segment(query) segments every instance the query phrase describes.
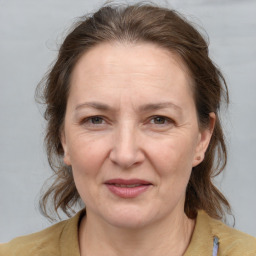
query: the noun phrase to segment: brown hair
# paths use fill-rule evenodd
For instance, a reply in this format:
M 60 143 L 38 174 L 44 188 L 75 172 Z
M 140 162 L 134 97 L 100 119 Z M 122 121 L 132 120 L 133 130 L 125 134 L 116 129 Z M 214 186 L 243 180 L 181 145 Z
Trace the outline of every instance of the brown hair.
M 220 103 L 223 99 L 228 104 L 228 93 L 225 80 L 220 71 L 212 62 L 208 54 L 208 45 L 200 33 L 183 17 L 175 11 L 150 4 L 141 4 L 131 5 L 105 5 L 94 14 L 81 18 L 72 31 L 68 34 L 60 48 L 57 60 L 49 72 L 39 85 L 37 92 L 42 94 L 43 101 L 46 105 L 45 118 L 47 122 L 47 131 L 45 141 L 49 163 L 54 172 L 55 179 L 53 183 L 42 196 L 40 202 L 41 211 L 49 218 L 50 205 L 57 214 L 60 207 L 69 217 L 73 207 L 81 199 L 76 188 L 72 174 L 72 169 L 63 163 L 63 150 L 60 138 L 60 134 L 63 126 L 69 90 L 71 73 L 78 60 L 84 52 L 101 43 L 113 41 L 134 43 L 139 42 L 151 42 L 171 51 L 177 54 L 186 65 L 193 83 L 193 89 L 199 124 L 200 128 L 207 128 L 209 121 L 209 112 L 215 112 L 217 120 L 211 140 L 202 163 L 193 168 L 186 192 L 185 211 L 188 217 L 194 218 L 199 209 L 203 209 L 211 216 L 215 218 L 222 218 L 226 211 L 230 212 L 230 206 L 227 200 L 213 184 L 212 179 L 224 169 L 227 159 L 227 152 L 219 116 Z

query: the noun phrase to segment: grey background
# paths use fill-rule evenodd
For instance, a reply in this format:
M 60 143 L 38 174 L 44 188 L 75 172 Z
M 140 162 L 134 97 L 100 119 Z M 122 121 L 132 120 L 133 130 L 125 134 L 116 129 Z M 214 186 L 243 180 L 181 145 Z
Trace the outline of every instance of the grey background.
M 36 86 L 56 56 L 58 47 L 71 23 L 75 21 L 76 17 L 97 9 L 104 1 L 72 0 L 0 0 L 0 128 L 0 242 L 5 242 L 15 237 L 37 231 L 51 224 L 40 215 L 37 203 L 41 186 L 51 173 L 48 166 L 43 146 L 44 123 L 40 111 L 34 100 L 34 92 Z M 214 61 L 219 65 L 227 79 L 230 91 L 231 101 L 229 111 L 223 116 L 230 155 L 228 165 L 224 175 L 217 179 L 217 184 L 231 202 L 236 220 L 236 228 L 256 236 L 256 187 L 255 183 L 256 175 L 255 165 L 256 151 L 256 99 L 256 1 L 216 0 L 169 0 L 169 6 L 173 7 L 185 14 L 193 21 L 204 27 L 210 36 L 210 53 Z M 167 5 L 167 1 L 157 1 L 161 4 Z

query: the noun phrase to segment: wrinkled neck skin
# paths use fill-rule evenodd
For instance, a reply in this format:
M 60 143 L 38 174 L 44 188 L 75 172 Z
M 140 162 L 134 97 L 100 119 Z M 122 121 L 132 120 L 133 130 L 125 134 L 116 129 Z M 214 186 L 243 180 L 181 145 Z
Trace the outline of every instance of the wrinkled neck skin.
M 79 230 L 79 243 L 81 256 L 97 256 L 101 255 L 108 256 L 131 256 L 129 255 L 138 256 L 170 256 L 183 256 L 190 242 L 193 232 L 195 224 L 195 220 L 189 219 L 184 212 L 176 210 L 164 220 L 160 220 L 156 223 L 149 226 L 131 229 L 116 227 L 104 222 L 100 221 L 89 214 L 82 219 Z

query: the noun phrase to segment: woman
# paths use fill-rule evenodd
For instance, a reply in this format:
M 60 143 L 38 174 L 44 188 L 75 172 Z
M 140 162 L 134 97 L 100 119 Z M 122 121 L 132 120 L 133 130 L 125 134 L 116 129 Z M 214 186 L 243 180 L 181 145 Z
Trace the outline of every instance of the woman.
M 212 183 L 212 177 L 221 172 L 226 164 L 226 148 L 219 116 L 219 108 L 222 100 L 228 102 L 228 94 L 224 78 L 218 69 L 209 58 L 207 44 L 197 30 L 175 11 L 146 4 L 125 6 L 105 6 L 91 16 L 81 20 L 66 38 L 60 49 L 57 61 L 41 85 L 46 106 L 45 118 L 48 122 L 46 141 L 49 162 L 56 175 L 55 182 L 43 196 L 41 202 L 41 207 L 45 215 L 49 217 L 49 203 L 55 210 L 62 209 L 69 217 L 72 213 L 72 208 L 76 203 L 83 202 L 86 208 L 73 217 L 38 233 L 15 239 L 0 247 L 0 255 L 146 255 L 256 255 L 256 240 L 252 237 L 230 228 L 218 220 L 224 217 L 226 212 L 230 212 L 230 206 L 227 200 Z

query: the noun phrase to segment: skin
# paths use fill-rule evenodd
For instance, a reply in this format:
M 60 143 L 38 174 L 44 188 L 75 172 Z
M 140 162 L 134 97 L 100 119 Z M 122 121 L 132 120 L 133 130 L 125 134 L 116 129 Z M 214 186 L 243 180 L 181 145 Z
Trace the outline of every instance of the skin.
M 193 232 L 195 221 L 187 218 L 184 212 L 185 193 L 187 184 L 193 167 L 199 164 L 203 159 L 214 127 L 215 115 L 211 112 L 209 128 L 203 130 L 199 129 L 197 115 L 191 87 L 191 81 L 185 66 L 178 56 L 158 46 L 148 43 L 135 44 L 115 43 L 103 43 L 91 49 L 82 56 L 76 65 L 72 73 L 71 84 L 62 136 L 62 143 L 65 153 L 64 162 L 72 167 L 75 183 L 79 193 L 86 206 L 87 215 L 82 220 L 79 231 L 79 241 L 81 255 L 101 255 L 103 250 L 105 255 L 183 255 L 189 243 Z M 129 179 L 140 179 L 148 181 L 152 184 L 145 192 L 134 198 L 122 198 L 115 195 L 104 184 L 107 180 L 116 178 Z

